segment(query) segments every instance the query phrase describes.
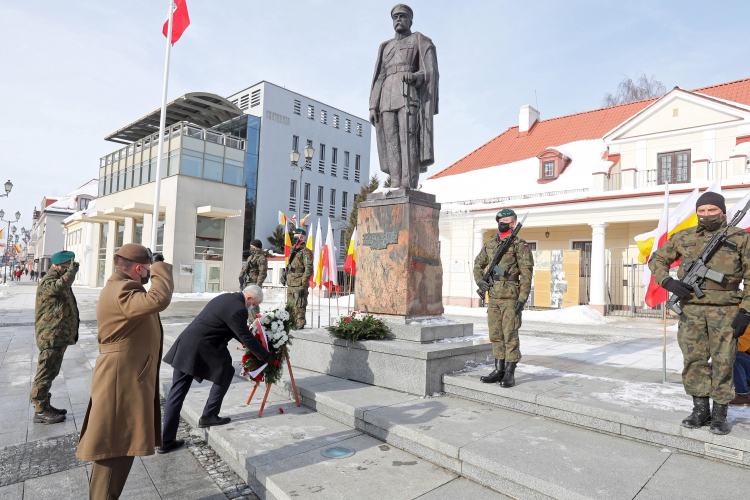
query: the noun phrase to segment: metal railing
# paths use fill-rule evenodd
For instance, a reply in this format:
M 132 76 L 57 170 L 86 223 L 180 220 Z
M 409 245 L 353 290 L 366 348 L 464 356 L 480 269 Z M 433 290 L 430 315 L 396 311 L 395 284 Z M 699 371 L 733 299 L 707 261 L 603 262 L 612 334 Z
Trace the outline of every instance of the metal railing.
M 721 179 L 726 179 L 730 177 L 731 173 L 732 161 L 730 160 L 719 161 L 711 162 L 707 164 L 707 172 L 706 172 L 708 180 L 711 181 Z
M 463 205 L 472 205 L 482 203 L 495 203 L 514 200 L 535 198 L 542 197 L 547 197 L 566 194 L 570 194 L 588 192 L 590 188 L 579 188 L 577 189 L 561 190 L 538 193 L 526 194 L 501 197 L 468 200 L 462 201 L 450 202 L 450 204 Z M 359 183 L 359 171 L 355 169 L 355 181 Z
M 220 145 L 223 145 L 223 136 L 219 134 L 216 134 L 212 132 L 206 131 L 206 141 L 209 142 Z
M 606 185 L 606 191 L 614 191 L 622 189 L 622 173 L 614 173 L 607 176 Z
M 610 259 L 606 267 L 607 288 L 606 303 L 606 314 L 615 316 L 661 318 L 663 313 L 663 304 L 653 308 L 648 307 L 645 303 L 646 286 L 642 285 L 640 280 L 646 265 L 634 259 Z M 671 310 L 667 309 L 667 318 L 678 318 Z

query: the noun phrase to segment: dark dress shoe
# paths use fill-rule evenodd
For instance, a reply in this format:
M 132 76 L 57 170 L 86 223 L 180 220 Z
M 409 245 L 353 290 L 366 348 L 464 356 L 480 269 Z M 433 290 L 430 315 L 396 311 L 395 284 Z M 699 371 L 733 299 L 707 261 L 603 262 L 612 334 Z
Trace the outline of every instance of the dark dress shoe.
M 67 410 L 65 409 L 59 409 L 54 407 L 50 404 L 48 407 L 51 411 L 60 415 L 65 415 L 67 414 Z
M 168 453 L 173 450 L 180 448 L 184 445 L 185 441 L 180 439 L 177 439 L 165 442 L 164 442 L 162 446 L 157 448 L 157 453 L 162 454 Z
M 52 411 L 49 408 L 40 413 L 35 412 L 33 420 L 34 423 L 51 424 L 62 422 L 66 419 L 65 415 L 58 414 Z
M 200 417 L 198 425 L 199 428 L 204 428 L 212 426 L 221 425 L 225 425 L 231 422 L 231 418 L 227 417 L 220 417 L 218 415 L 214 416 L 205 417 L 205 416 Z

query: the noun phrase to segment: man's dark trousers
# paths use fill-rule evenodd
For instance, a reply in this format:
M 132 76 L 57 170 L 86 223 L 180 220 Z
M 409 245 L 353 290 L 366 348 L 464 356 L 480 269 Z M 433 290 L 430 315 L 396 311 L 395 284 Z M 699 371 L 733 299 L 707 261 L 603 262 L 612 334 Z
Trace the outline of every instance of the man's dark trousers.
M 163 430 L 162 438 L 164 443 L 176 439 L 177 432 L 179 424 L 180 413 L 184 400 L 188 393 L 194 379 L 193 376 L 186 374 L 174 368 L 172 386 L 166 400 L 164 409 Z M 213 383 L 202 416 L 205 417 L 218 416 L 222 405 L 223 399 L 229 388 L 229 385 L 223 386 Z

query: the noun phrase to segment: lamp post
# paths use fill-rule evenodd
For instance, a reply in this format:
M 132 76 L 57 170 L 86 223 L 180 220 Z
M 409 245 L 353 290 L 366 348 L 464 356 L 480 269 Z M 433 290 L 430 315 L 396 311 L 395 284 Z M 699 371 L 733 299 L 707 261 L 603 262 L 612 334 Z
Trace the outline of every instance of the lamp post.
M 11 236 L 11 226 L 12 220 L 5 220 L 4 217 L 5 213 L 4 210 L 0 209 L 0 222 L 8 222 L 8 229 L 6 249 L 5 253 L 4 258 L 6 265 L 3 276 L 3 283 L 7 283 L 7 270 L 8 256 L 10 249 Z M 7 197 L 12 187 L 12 185 L 9 180 L 5 185 L 6 195 L 2 195 Z M 21 216 L 20 212 L 17 211 L 15 214 L 15 222 L 19 221 Z M 17 231 L 14 225 L 12 231 L 14 233 Z
M 302 150 L 306 161 L 304 165 L 300 166 L 298 163 L 301 155 L 295 148 L 290 153 L 291 166 L 295 169 L 299 169 L 299 192 L 300 194 L 297 209 L 297 225 L 299 226 L 302 220 L 301 213 L 302 198 L 303 194 L 302 187 L 302 176 L 303 170 L 309 166 L 312 158 L 313 158 L 315 150 L 310 144 Z

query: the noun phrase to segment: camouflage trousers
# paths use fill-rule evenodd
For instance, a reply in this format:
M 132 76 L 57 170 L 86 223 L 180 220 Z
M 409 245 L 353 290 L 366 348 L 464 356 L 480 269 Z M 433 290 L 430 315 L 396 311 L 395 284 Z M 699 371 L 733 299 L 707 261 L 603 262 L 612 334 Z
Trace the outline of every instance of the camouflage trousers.
M 287 293 L 287 301 L 294 301 L 293 309 L 297 317 L 297 329 L 303 329 L 306 323 L 306 310 L 308 298 L 308 286 L 302 286 L 298 287 L 288 286 Z M 302 297 L 297 297 L 297 292 L 302 290 Z
M 684 357 L 684 368 L 682 373 L 684 388 L 688 395 L 702 397 L 710 397 L 719 404 L 728 404 L 735 395 L 733 384 L 733 367 L 738 343 L 733 337 L 733 330 L 731 324 L 740 309 L 737 305 L 720 306 L 685 304 L 679 322 L 677 339 Z
M 515 314 L 514 304 L 514 300 L 511 299 L 507 300 L 500 300 L 490 301 L 488 307 L 488 315 L 489 337 L 493 347 L 493 354 L 496 359 L 503 359 L 509 362 L 518 362 L 521 358 L 520 345 L 518 333 L 521 323 L 521 318 Z
M 58 375 L 62 364 L 64 353 L 67 347 L 52 348 L 40 350 L 37 371 L 31 388 L 30 401 L 35 405 L 37 413 L 43 411 L 49 403 L 50 396 L 49 391 L 53 381 Z

